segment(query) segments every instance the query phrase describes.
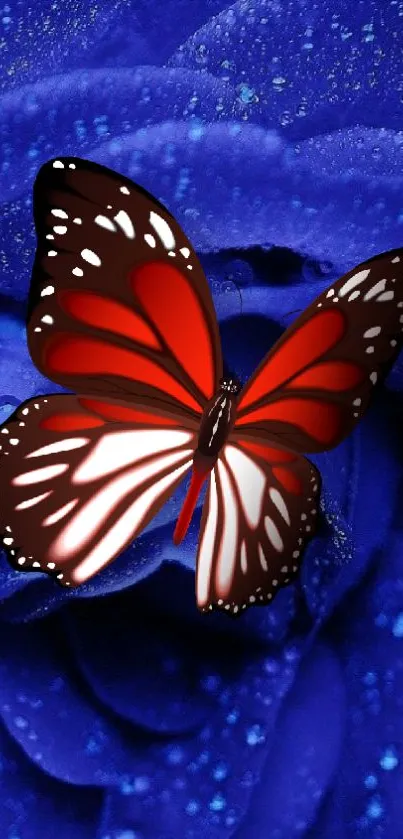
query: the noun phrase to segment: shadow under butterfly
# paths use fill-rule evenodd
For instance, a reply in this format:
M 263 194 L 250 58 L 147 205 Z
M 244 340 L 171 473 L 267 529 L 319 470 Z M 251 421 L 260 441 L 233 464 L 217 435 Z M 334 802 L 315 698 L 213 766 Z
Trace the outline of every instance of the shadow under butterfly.
M 29 352 L 38 370 L 73 393 L 34 398 L 22 404 L 0 429 L 0 530 L 10 563 L 18 571 L 42 571 L 54 576 L 60 586 L 78 586 L 106 567 L 145 527 L 189 472 L 191 482 L 173 534 L 176 545 L 184 538 L 203 484 L 207 483 L 197 552 L 196 599 L 201 612 L 217 607 L 235 615 L 252 605 L 265 605 L 297 575 L 306 544 L 315 533 L 321 483 L 318 469 L 303 455 L 330 450 L 354 429 L 368 406 L 373 388 L 384 378 L 399 352 L 403 323 L 403 248 L 377 256 L 346 274 L 323 293 L 284 332 L 244 386 L 233 376 L 224 376 L 218 325 L 208 284 L 192 246 L 174 218 L 155 198 L 130 180 L 102 166 L 76 158 L 58 158 L 41 167 L 33 189 L 37 245 L 28 306 L 27 333 Z

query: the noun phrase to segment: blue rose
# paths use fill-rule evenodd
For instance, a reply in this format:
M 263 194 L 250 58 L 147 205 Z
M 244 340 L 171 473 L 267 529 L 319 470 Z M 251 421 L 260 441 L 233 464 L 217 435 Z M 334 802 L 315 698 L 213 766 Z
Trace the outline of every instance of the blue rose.
M 341 839 L 400 835 L 399 773 L 403 747 L 402 696 L 403 580 L 401 415 L 403 372 L 398 362 L 360 427 L 337 450 L 316 458 L 325 483 L 322 531 L 308 548 L 299 582 L 280 592 L 270 609 L 251 610 L 234 622 L 225 615 L 200 616 L 194 603 L 194 564 L 198 519 L 180 549 L 171 544 L 183 489 L 117 562 L 75 592 L 62 591 L 46 576 L 18 574 L 1 561 L 0 708 L 0 837 L 10 839 L 225 839 Z M 291 320 L 290 312 L 304 307 L 336 276 L 371 255 L 402 244 L 401 58 L 399 5 L 363 4 L 350 9 L 332 0 L 324 4 L 240 0 L 229 7 L 221 0 L 142 3 L 57 8 L 47 0 L 37 9 L 3 7 L 0 86 L 0 252 L 0 422 L 27 397 L 56 389 L 33 368 L 26 347 L 23 318 L 34 249 L 31 198 L 32 181 L 40 165 L 55 154 L 74 154 L 104 163 L 135 179 L 168 205 L 198 249 L 212 287 L 227 361 L 245 379 Z

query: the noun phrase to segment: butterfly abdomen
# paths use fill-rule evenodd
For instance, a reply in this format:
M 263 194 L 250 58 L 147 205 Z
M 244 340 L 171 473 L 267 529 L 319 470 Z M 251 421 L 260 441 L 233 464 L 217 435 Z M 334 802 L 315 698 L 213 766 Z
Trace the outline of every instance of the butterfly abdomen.
M 188 490 L 174 533 L 174 543 L 179 544 L 186 534 L 204 482 L 215 464 L 220 451 L 226 442 L 235 419 L 237 394 L 238 388 L 231 390 L 233 380 L 222 380 L 219 392 L 207 406 L 204 412 L 199 431 L 198 445 L 194 457 L 191 481 Z
M 203 485 L 215 463 L 216 458 L 203 458 L 196 449 L 192 470 L 191 478 L 188 490 L 179 516 L 176 525 L 173 538 L 174 544 L 179 545 L 185 536 L 189 526 Z
M 236 394 L 225 392 L 224 394 L 221 390 L 207 407 L 204 413 L 199 430 L 198 449 L 203 455 L 216 459 L 221 449 L 225 443 L 235 420 L 236 406 Z

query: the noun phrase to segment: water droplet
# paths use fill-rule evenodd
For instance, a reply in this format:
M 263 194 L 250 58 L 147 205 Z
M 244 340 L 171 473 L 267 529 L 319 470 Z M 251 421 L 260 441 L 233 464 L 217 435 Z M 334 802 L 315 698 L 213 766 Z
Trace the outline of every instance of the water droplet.
M 372 671 L 368 671 L 364 676 L 362 680 L 365 685 L 368 686 L 372 686 L 376 683 L 377 679 L 377 675 L 373 672 Z
M 185 754 L 183 749 L 179 745 L 175 745 L 170 747 L 166 755 L 167 762 L 171 765 L 178 765 L 183 762 Z
M 215 812 L 220 812 L 225 809 L 226 805 L 226 801 L 221 793 L 216 793 L 211 800 L 209 804 L 209 809 Z
M 302 102 L 297 106 L 296 111 L 296 115 L 301 118 L 306 116 L 307 114 L 307 104 L 306 102 Z
M 150 787 L 150 783 L 149 779 L 145 776 L 139 776 L 134 779 L 134 785 L 133 783 L 135 793 L 140 794 L 144 793 L 148 791 Z
M 236 709 L 232 709 L 234 710 L 230 711 L 226 718 L 227 723 L 231 725 L 231 724 L 235 724 L 239 718 L 239 711 Z
M 196 141 L 202 138 L 205 132 L 204 125 L 194 119 L 191 124 L 188 133 L 189 139 Z
M 243 84 L 238 85 L 236 89 L 237 91 L 239 100 L 244 104 L 251 104 L 259 100 L 254 89 L 254 88 L 245 83 L 241 83 Z
M 292 121 L 292 119 L 290 111 L 285 111 L 280 115 L 279 120 L 280 124 L 283 126 L 289 125 Z
M 213 778 L 217 781 L 221 781 L 225 779 L 228 775 L 228 769 L 227 765 L 223 762 L 219 762 L 215 767 L 213 770 Z
M 370 775 L 367 775 L 364 781 L 365 787 L 368 789 L 372 790 L 376 788 L 378 782 L 376 776 L 372 774 L 368 774 Z
M 203 44 L 199 44 L 195 51 L 195 57 L 196 63 L 200 65 L 204 65 L 207 64 L 208 51 L 206 45 L 202 43 Z
M 28 726 L 28 720 L 24 717 L 20 716 L 16 716 L 14 719 L 15 724 L 18 729 L 23 730 L 27 728 Z
M 226 816 L 225 820 L 225 824 L 227 827 L 231 827 L 235 824 L 237 820 L 236 815 L 234 810 L 230 810 Z
M 257 777 L 255 773 L 248 769 L 243 774 L 241 778 L 241 785 L 245 787 L 251 787 L 256 783 L 257 779 Z
M 85 747 L 86 753 L 90 755 L 97 755 L 101 753 L 103 749 L 103 745 L 100 741 L 96 736 L 90 735 L 87 740 Z
M 372 798 L 367 807 L 366 813 L 369 818 L 375 820 L 379 819 L 383 813 L 383 808 L 380 799 L 377 797 Z
M 397 767 L 399 763 L 399 760 L 396 751 L 393 746 L 386 748 L 381 757 L 379 762 L 382 769 L 386 771 L 391 771 Z
M 393 635 L 397 638 L 402 638 L 403 636 L 403 613 L 399 613 L 395 620 L 393 624 L 392 631 Z
M 216 692 L 220 685 L 220 677 L 215 674 L 211 674 L 201 679 L 201 687 L 207 692 L 212 693 Z
M 200 808 L 199 804 L 196 800 L 192 799 L 190 800 L 189 800 L 185 808 L 186 813 L 191 816 L 196 815 Z
M 135 791 L 135 783 L 134 779 L 126 778 L 125 778 L 121 781 L 120 788 L 120 792 L 124 795 L 132 795 Z
M 255 724 L 247 729 L 246 736 L 246 740 L 248 744 L 253 747 L 264 742 L 265 738 L 264 732 L 260 724 Z

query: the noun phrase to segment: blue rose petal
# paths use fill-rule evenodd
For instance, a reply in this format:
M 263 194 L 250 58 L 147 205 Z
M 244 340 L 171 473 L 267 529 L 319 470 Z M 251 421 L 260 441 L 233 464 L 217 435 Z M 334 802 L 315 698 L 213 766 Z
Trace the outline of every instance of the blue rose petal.
M 300 649 L 291 647 L 281 653 L 252 657 L 241 678 L 231 684 L 222 680 L 216 671 L 205 676 L 204 684 L 216 701 L 216 710 L 210 714 L 208 722 L 191 740 L 182 738 L 168 744 L 160 750 L 159 759 L 151 775 L 141 762 L 135 763 L 129 776 L 123 779 L 119 789 L 110 790 L 107 796 L 102 822 L 105 834 L 127 830 L 151 837 L 206 836 L 216 839 L 234 833 L 247 815 L 250 800 L 262 772 L 268 748 L 273 738 L 280 705 L 291 685 L 300 659 Z
M 402 57 L 396 33 L 400 31 L 401 22 L 398 4 L 381 5 L 375 1 L 357 6 L 352 14 L 350 5 L 343 6 L 335 0 L 328 0 L 319 7 L 311 3 L 301 5 L 297 0 L 290 0 L 285 4 L 261 0 L 251 3 L 238 0 L 204 25 L 180 46 L 169 62 L 169 66 L 197 68 L 226 80 L 237 89 L 239 110 L 245 119 L 289 132 L 300 138 L 338 127 L 361 124 L 401 129 L 401 104 L 399 82 L 402 65 Z
M 351 267 L 368 257 L 401 244 L 400 224 L 402 176 L 385 177 L 380 175 L 372 177 L 360 168 L 344 171 L 342 177 L 318 172 L 313 158 L 310 167 L 303 158 L 300 162 L 293 147 L 285 145 L 276 132 L 253 125 L 229 122 L 209 125 L 195 138 L 187 122 L 167 122 L 93 148 L 90 156 L 96 161 L 117 169 L 143 185 L 162 200 L 178 218 L 195 247 L 203 251 L 216 251 L 227 248 L 274 244 L 306 253 L 324 260 L 341 259 Z M 385 163 L 390 155 L 390 137 L 379 132 L 379 145 Z M 398 171 L 401 152 L 396 142 L 392 167 Z M 179 190 L 180 170 L 186 170 L 186 188 Z M 339 131 L 336 139 L 328 137 L 338 155 Z M 386 171 L 392 168 L 388 161 Z
M 308 659 L 301 667 L 295 683 L 284 704 L 277 723 L 275 736 L 268 751 L 265 766 L 258 785 L 255 790 L 241 828 L 237 834 L 237 839 L 246 839 L 263 836 L 267 839 L 293 839 L 304 834 L 313 822 L 336 769 L 344 734 L 345 718 L 345 696 L 342 672 L 336 656 L 326 646 L 318 644 L 312 650 Z
M 333 626 L 332 639 L 335 653 L 339 658 L 344 676 L 347 703 L 346 734 L 333 790 L 327 801 L 312 835 L 313 839 L 337 839 L 341 835 L 365 837 L 379 835 L 388 830 L 391 836 L 399 836 L 401 820 L 401 798 L 400 793 L 403 732 L 401 701 L 403 690 L 403 675 L 402 636 L 396 629 L 403 611 L 403 584 L 401 572 L 403 555 L 402 529 L 387 539 L 375 573 L 368 577 L 355 594 L 345 601 Z
M 11 201 L 24 196 L 31 186 L 40 165 L 60 153 L 91 158 L 92 148 L 102 141 L 112 140 L 112 146 L 117 152 L 128 134 L 139 128 L 143 136 L 148 126 L 171 119 L 182 120 L 187 117 L 202 126 L 231 112 L 234 94 L 230 87 L 216 78 L 207 76 L 200 78 L 195 72 L 144 66 L 127 69 L 106 68 L 76 71 L 62 76 L 51 76 L 34 84 L 27 85 L 0 97 L 0 147 L 4 162 L 0 174 L 0 193 L 2 202 Z M 14 138 L 12 147 L 8 141 L 12 134 Z M 165 149 L 165 156 L 169 157 L 169 150 Z
M 34 839 L 45 835 L 56 836 L 60 839 L 92 839 L 96 834 L 103 797 L 97 789 L 89 787 L 82 788 L 50 778 L 28 760 L 19 747 L 2 728 L 0 732 L 0 821 L 2 837 L 9 839 Z

